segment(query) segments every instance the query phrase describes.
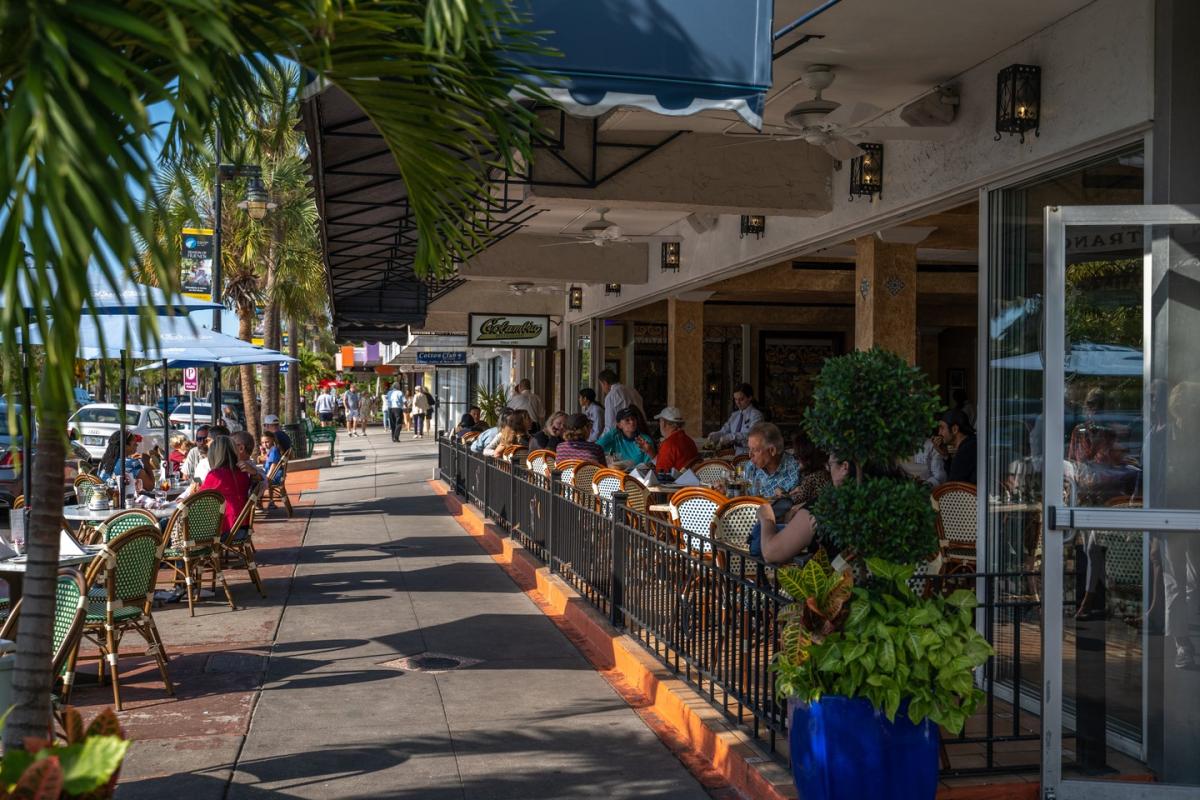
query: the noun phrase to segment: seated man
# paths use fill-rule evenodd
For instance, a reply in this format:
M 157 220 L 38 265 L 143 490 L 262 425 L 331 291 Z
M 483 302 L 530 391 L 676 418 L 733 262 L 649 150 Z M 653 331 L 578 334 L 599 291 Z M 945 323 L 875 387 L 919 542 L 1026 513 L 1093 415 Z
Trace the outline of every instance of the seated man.
M 675 471 L 682 471 L 698 457 L 698 449 L 694 441 L 684 430 L 685 420 L 678 408 L 668 406 L 654 417 L 658 420 L 662 438 L 655 463 L 657 472 L 664 473 Z
M 294 447 L 289 435 L 281 428 L 278 416 L 272 414 L 265 417 L 263 426 L 264 430 L 273 433 L 281 454 L 286 455 Z
M 750 484 L 750 494 L 767 499 L 775 509 L 776 516 L 781 517 L 789 511 L 793 503 L 789 496 L 800 485 L 801 477 L 799 465 L 795 458 L 785 450 L 783 437 L 778 427 L 772 423 L 760 422 L 753 426 L 747 436 L 749 459 L 742 467 L 742 475 Z M 749 550 L 753 556 L 761 556 L 760 526 L 756 525 L 750 533 Z
M 756 407 L 752 390 L 749 384 L 744 383 L 737 386 L 733 393 L 734 409 L 731 415 L 721 428 L 707 436 L 708 443 L 720 448 L 733 447 L 737 455 L 748 453 L 748 437 L 752 429 L 764 420 L 763 413 Z

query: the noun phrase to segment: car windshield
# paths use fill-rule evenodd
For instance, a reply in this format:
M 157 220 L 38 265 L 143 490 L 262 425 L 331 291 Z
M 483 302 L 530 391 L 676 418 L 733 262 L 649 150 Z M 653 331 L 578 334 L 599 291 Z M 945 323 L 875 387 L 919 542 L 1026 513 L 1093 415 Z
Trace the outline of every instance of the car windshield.
M 171 418 L 178 418 L 189 417 L 192 413 L 192 406 L 188 403 L 182 403 L 175 407 L 171 414 Z M 207 405 L 195 404 L 195 413 L 197 417 L 207 417 L 211 416 L 211 406 Z
M 78 423 L 120 424 L 119 410 L 115 408 L 91 407 L 80 409 L 74 417 L 74 421 Z M 136 410 L 126 409 L 125 414 L 125 426 L 137 426 L 140 412 Z

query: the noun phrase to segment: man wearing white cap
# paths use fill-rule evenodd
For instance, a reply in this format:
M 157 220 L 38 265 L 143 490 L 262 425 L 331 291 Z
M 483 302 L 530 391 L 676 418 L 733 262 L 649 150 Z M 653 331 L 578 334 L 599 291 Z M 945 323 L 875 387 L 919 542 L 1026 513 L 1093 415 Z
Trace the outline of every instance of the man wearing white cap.
M 693 439 L 684 432 L 685 421 L 679 409 L 668 406 L 655 416 L 659 423 L 659 427 L 663 438 L 659 446 L 655 465 L 658 472 L 682 471 L 698 457 L 698 449 Z
M 268 415 L 264 418 L 263 425 L 265 430 L 274 434 L 280 454 L 286 454 L 291 450 L 293 445 L 289 435 L 281 429 L 279 418 L 277 415 Z

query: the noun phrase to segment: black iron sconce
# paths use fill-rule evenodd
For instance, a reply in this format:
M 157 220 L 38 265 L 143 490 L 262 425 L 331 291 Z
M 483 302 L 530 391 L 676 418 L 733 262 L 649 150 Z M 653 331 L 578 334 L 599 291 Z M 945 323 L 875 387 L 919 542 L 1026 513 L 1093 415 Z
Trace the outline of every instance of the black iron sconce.
M 1019 134 L 1021 143 L 1025 142 L 1025 132 L 1032 130 L 1035 136 L 1040 136 L 1040 102 L 1041 98 L 1040 67 L 1035 65 L 1013 64 L 998 73 L 997 90 L 996 129 L 995 141 L 999 141 L 1004 133 Z
M 605 294 L 608 295 L 619 296 L 621 292 L 621 283 L 605 283 Z
M 571 286 L 568 291 L 568 306 L 569 310 L 574 311 L 582 310 L 583 306 L 583 291 L 582 287 L 576 286 Z
M 876 143 L 859 143 L 858 147 L 864 152 L 850 162 L 850 199 L 856 196 L 862 196 L 871 197 L 882 194 L 884 161 L 883 154 L 883 145 Z
M 670 271 L 678 273 L 681 265 L 681 242 L 663 242 L 661 249 L 661 269 L 663 272 Z
M 749 235 L 753 235 L 757 238 L 761 238 L 765 233 L 766 220 L 765 215 L 757 214 L 741 215 L 740 232 L 740 238 L 744 238 Z

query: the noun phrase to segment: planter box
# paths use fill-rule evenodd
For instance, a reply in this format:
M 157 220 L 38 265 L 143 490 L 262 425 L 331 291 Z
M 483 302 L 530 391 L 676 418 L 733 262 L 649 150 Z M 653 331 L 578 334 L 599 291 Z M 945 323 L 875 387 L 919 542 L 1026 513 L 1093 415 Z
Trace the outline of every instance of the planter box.
M 793 775 L 801 800 L 933 800 L 938 790 L 938 727 L 926 719 L 920 726 L 911 724 L 903 704 L 892 723 L 865 699 L 826 695 L 812 704 L 795 701 L 789 703 L 790 750 Z

